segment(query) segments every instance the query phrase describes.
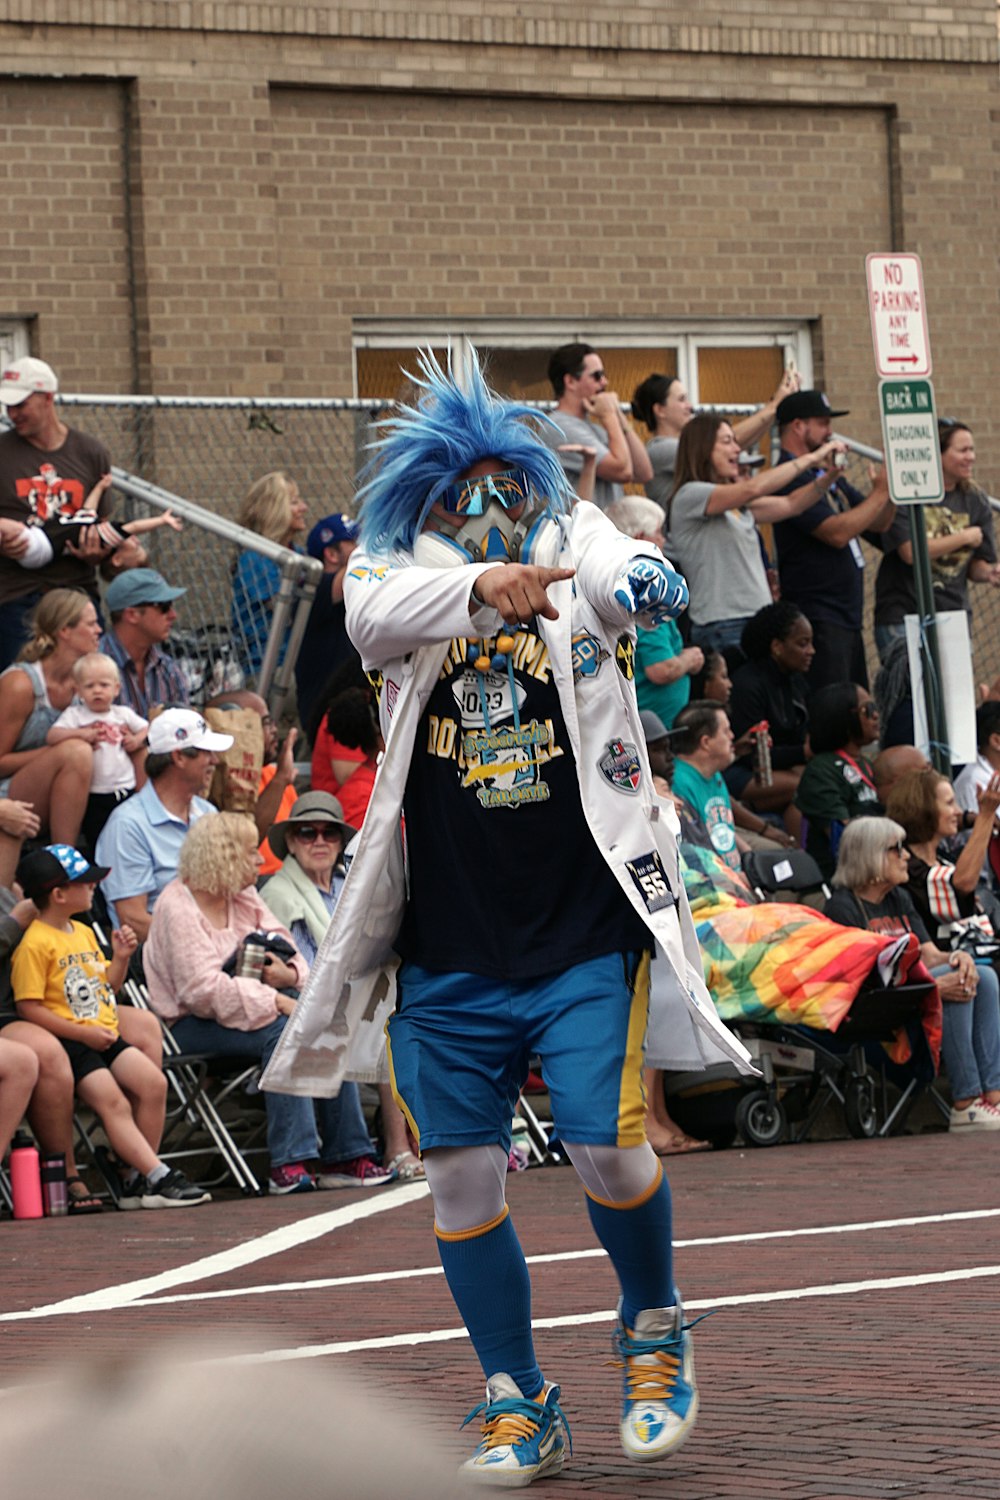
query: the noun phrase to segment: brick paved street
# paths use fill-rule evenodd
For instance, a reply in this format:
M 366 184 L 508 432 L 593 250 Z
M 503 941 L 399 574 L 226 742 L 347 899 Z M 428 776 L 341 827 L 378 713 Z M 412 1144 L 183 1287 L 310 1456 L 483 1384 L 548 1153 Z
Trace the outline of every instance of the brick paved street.
M 615 1430 L 618 1373 L 608 1368 L 614 1277 L 594 1241 L 576 1179 L 568 1168 L 540 1169 L 511 1179 L 509 1197 L 526 1254 L 555 1258 L 533 1266 L 535 1319 L 562 1321 L 537 1333 L 542 1367 L 561 1383 L 577 1451 L 559 1479 L 533 1487 L 533 1495 L 669 1496 L 671 1500 L 830 1500 L 834 1497 L 970 1497 L 993 1500 L 1000 1494 L 1000 1191 L 997 1144 L 986 1136 L 962 1141 L 940 1134 L 886 1141 L 843 1142 L 687 1157 L 673 1163 L 678 1280 L 694 1313 L 722 1305 L 695 1334 L 703 1416 L 687 1446 L 666 1466 L 635 1467 L 620 1457 Z M 458 1321 L 435 1263 L 429 1200 L 419 1187 L 275 1200 L 230 1200 L 185 1213 L 146 1213 L 1 1226 L 0 1386 L 18 1385 L 37 1366 L 211 1327 L 248 1334 L 258 1346 L 285 1353 L 334 1346 L 321 1358 L 379 1390 L 422 1398 L 429 1428 L 458 1460 L 471 1446 L 457 1424 L 480 1395 L 480 1377 L 464 1337 L 420 1342 L 417 1336 L 456 1329 Z M 359 1204 L 368 1217 L 337 1223 Z M 87 1296 L 76 1308 L 52 1305 Z M 309 1284 L 344 1278 L 340 1286 Z

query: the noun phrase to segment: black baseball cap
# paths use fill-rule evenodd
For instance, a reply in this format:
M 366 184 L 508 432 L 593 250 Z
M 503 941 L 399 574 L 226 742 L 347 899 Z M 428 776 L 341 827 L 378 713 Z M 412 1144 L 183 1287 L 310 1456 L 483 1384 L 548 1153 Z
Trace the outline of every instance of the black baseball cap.
M 850 414 L 848 409 L 833 410 L 825 393 L 817 390 L 801 390 L 784 397 L 776 409 L 776 420 L 779 427 L 798 419 L 821 418 L 834 418 Z
M 55 844 L 29 852 L 18 865 L 17 878 L 26 896 L 31 900 L 56 888 L 79 882 L 98 882 L 110 873 L 110 868 L 92 864 L 88 858 L 70 845 Z

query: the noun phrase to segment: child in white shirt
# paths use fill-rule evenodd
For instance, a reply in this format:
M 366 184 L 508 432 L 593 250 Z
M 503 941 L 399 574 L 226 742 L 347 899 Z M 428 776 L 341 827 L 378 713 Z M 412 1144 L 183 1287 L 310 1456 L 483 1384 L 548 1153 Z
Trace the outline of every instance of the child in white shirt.
M 77 686 L 77 699 L 59 717 L 48 732 L 47 743 L 51 745 L 68 738 L 83 738 L 94 747 L 91 789 L 81 830 L 91 849 L 114 807 L 133 793 L 145 780 L 146 737 L 148 722 L 127 706 L 114 702 L 120 689 L 120 673 L 113 659 L 98 651 L 83 656 L 73 666 L 73 676 Z

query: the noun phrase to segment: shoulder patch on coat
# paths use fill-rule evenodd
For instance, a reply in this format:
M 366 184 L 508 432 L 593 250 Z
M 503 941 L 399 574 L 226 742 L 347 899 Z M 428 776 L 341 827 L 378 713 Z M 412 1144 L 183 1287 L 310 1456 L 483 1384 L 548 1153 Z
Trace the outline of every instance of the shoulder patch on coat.
M 638 794 L 642 778 L 641 768 L 637 746 L 631 742 L 620 739 L 616 739 L 609 742 L 605 753 L 597 762 L 600 772 L 615 790 L 631 795 Z
M 618 638 L 616 650 L 616 663 L 621 673 L 628 681 L 632 681 L 634 677 L 634 659 L 635 645 L 630 636 L 624 635 Z
M 637 888 L 648 912 L 654 912 L 677 905 L 677 899 L 672 889 L 658 852 L 654 850 L 626 862 L 625 866 Z
M 571 649 L 571 660 L 574 682 L 578 682 L 583 678 L 595 677 L 599 672 L 604 661 L 608 659 L 610 654 L 601 644 L 597 638 L 587 632 L 581 631 L 572 636 Z

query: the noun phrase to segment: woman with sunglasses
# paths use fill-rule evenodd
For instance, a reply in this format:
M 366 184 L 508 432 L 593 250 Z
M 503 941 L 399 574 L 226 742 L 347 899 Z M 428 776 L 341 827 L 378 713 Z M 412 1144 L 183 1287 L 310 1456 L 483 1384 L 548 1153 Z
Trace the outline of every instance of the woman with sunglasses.
M 346 875 L 342 858 L 345 845 L 357 830 L 346 822 L 340 801 L 326 792 L 313 790 L 297 799 L 287 819 L 272 826 L 269 837 L 273 851 L 283 861 L 280 870 L 262 886 L 262 895 L 269 907 L 290 931 L 297 948 L 311 967 L 332 918 Z M 406 1122 L 387 1085 L 379 1085 L 386 1166 L 385 1170 L 376 1164 L 356 1082 L 345 1081 L 336 1098 L 323 1103 L 325 1147 L 329 1157 L 322 1167 L 324 1187 L 374 1186 L 397 1177 L 406 1181 L 424 1176 L 424 1170 L 408 1139 Z
M 1000 585 L 1000 570 L 989 499 L 972 478 L 976 455 L 972 433 L 966 424 L 953 418 L 940 418 L 938 423 L 945 494 L 941 504 L 925 507 L 927 543 L 937 613 L 961 610 L 971 613 L 968 582 Z M 882 540 L 884 555 L 876 580 L 875 609 L 875 640 L 882 662 L 894 640 L 905 636 L 905 615 L 918 613 L 907 507 L 901 507 L 896 520 Z
M 953 1095 L 949 1130 L 1000 1130 L 1000 989 L 995 971 L 988 963 L 978 966 L 972 954 L 935 943 L 921 908 L 919 882 L 914 881 L 910 891 L 904 889 L 917 863 L 906 848 L 907 829 L 893 818 L 867 817 L 853 822 L 843 831 L 833 883 L 836 891 L 824 910 L 827 918 L 842 925 L 862 928 L 890 935 L 916 934 L 924 961 L 936 980 L 943 1007 L 942 1053 Z M 935 772 L 917 772 L 916 776 L 937 777 Z M 1000 781 L 998 777 L 997 795 L 992 801 L 1000 803 Z
M 827 879 L 834 871 L 840 838 L 847 823 L 853 818 L 881 812 L 872 764 L 863 751 L 878 741 L 879 722 L 877 709 L 868 691 L 856 683 L 837 683 L 820 689 L 811 699 L 809 707 L 809 759 L 802 774 L 793 802 L 808 823 L 805 848 L 816 860 Z

